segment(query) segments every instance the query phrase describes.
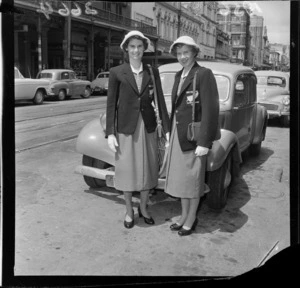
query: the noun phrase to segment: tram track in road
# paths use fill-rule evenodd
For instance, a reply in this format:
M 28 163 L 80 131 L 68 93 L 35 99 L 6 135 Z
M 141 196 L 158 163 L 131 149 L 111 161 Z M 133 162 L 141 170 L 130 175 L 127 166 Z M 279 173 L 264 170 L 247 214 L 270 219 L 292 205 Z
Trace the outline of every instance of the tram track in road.
M 15 123 L 19 123 L 28 121 L 32 121 L 40 119 L 51 118 L 60 116 L 64 116 L 74 114 L 82 113 L 96 110 L 100 110 L 106 107 L 106 104 L 102 104 L 104 105 L 97 106 L 96 108 L 91 108 L 83 110 L 73 111 L 67 111 L 69 112 L 64 111 L 63 113 L 57 114 L 53 114 L 49 115 L 41 116 L 40 115 L 36 117 L 29 118 L 17 120 L 15 120 Z
M 57 139 L 41 143 L 27 147 L 16 149 L 15 148 L 15 153 L 19 153 L 30 150 L 35 149 L 52 144 L 60 142 L 64 142 L 67 141 L 72 140 L 78 137 L 77 133 L 76 135 L 66 137 L 61 139 Z
M 17 109 L 15 125 L 15 153 L 19 153 L 27 151 L 35 153 L 35 149 L 42 148 L 46 149 L 51 148 L 51 144 L 60 143 L 72 140 L 77 138 L 82 128 L 90 121 L 98 117 L 101 113 L 105 112 L 106 101 L 102 101 L 78 102 L 81 100 L 71 103 L 56 103 L 53 105 L 48 105 L 45 107 L 27 107 Z

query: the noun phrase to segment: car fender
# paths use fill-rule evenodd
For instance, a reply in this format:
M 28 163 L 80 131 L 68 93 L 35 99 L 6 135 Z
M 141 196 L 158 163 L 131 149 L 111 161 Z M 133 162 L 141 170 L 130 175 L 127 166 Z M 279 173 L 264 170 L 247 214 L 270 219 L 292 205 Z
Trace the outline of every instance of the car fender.
M 221 137 L 220 139 L 213 142 L 213 145 L 208 154 L 207 161 L 206 170 L 209 171 L 214 171 L 220 168 L 223 164 L 227 157 L 230 151 L 232 153 L 234 163 L 233 167 L 239 167 L 239 164 L 242 163 L 242 159 L 238 144 L 238 139 L 236 135 L 231 131 L 223 129 L 221 129 Z
M 54 84 L 53 82 L 51 86 L 55 89 L 54 90 L 55 95 L 58 95 L 59 90 L 64 89 L 66 90 L 66 94 L 69 95 L 69 86 L 67 82 L 55 82 Z
M 255 120 L 253 124 L 254 126 L 253 133 L 252 144 L 256 144 L 259 143 L 265 139 L 266 130 L 267 126 L 268 116 L 267 109 L 261 105 L 258 104 L 256 107 Z
M 105 130 L 104 126 L 105 122 L 105 114 L 101 114 L 100 117 L 91 121 L 84 126 L 80 132 L 77 138 L 76 147 L 76 151 L 81 154 L 89 156 L 93 158 L 101 160 L 114 166 L 115 162 L 114 152 L 109 148 L 107 141 L 105 137 Z

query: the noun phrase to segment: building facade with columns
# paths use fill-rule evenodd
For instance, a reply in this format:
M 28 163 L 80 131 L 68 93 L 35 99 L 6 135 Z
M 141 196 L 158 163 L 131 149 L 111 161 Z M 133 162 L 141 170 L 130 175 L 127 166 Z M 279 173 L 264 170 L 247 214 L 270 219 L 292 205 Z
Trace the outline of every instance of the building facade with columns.
M 14 4 L 22 13 L 14 15 L 14 35 L 15 49 L 14 54 L 15 60 L 15 64 L 26 77 L 35 77 L 39 70 L 46 68 L 69 68 L 74 69 L 78 76 L 84 79 L 92 80 L 100 67 L 107 70 L 111 67 L 118 65 L 124 61 L 124 55 L 119 46 L 125 34 L 132 30 L 139 30 L 154 42 L 158 40 L 156 27 L 151 25 L 146 24 L 141 21 L 136 21 L 131 19 L 131 2 L 118 2 L 94 1 L 78 2 L 50 0 L 46 1 L 42 0 L 27 1 L 23 0 L 15 0 Z

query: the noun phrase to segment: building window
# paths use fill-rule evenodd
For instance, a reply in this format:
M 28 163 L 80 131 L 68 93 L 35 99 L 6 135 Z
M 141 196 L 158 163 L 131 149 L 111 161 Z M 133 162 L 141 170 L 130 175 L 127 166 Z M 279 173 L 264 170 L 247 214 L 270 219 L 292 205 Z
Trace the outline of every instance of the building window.
M 239 46 L 240 44 L 240 36 L 238 35 L 232 35 L 231 40 L 232 45 L 235 46 Z

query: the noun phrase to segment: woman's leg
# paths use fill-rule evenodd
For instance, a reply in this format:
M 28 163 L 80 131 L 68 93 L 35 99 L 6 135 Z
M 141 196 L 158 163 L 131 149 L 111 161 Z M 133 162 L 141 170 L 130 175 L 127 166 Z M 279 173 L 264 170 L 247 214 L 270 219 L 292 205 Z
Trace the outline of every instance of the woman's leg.
M 199 198 L 195 198 L 187 199 L 189 203 L 189 209 L 187 215 L 187 217 L 184 223 L 184 226 L 191 228 L 197 216 L 197 212 L 200 200 L 200 196 Z
M 145 190 L 140 192 L 140 209 L 143 216 L 147 218 L 150 218 L 150 216 L 147 211 L 147 205 L 149 198 L 149 190 Z
M 124 219 L 128 222 L 131 222 L 133 219 L 133 215 L 132 198 L 132 192 L 124 191 L 123 194 L 124 192 L 124 196 L 126 207 L 126 219 Z
M 180 225 L 180 226 L 184 224 L 188 215 L 189 208 L 190 202 L 189 204 L 189 199 L 185 198 L 181 198 L 181 206 L 182 210 L 180 219 L 177 221 L 175 222 Z

